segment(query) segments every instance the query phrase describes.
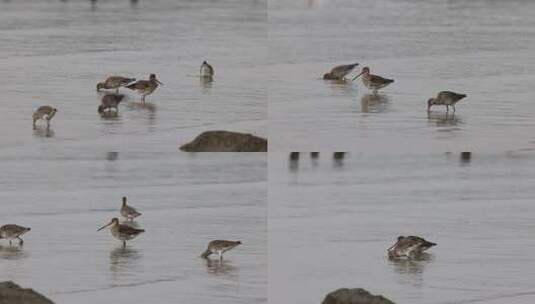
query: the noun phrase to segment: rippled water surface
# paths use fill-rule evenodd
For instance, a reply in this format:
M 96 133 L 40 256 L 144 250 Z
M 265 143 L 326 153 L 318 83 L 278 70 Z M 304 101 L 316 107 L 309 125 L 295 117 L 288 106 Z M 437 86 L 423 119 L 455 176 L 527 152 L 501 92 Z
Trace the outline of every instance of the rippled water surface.
M 13 280 L 23 286 L 34 288 L 59 303 L 266 303 L 267 283 L 266 222 L 266 154 L 189 154 L 178 151 L 178 146 L 204 130 L 221 129 L 264 134 L 267 113 L 266 92 L 261 80 L 266 53 L 266 1 L 139 1 L 136 5 L 126 1 L 99 1 L 92 7 L 89 1 L 17 1 L 0 1 L 0 71 L 3 81 L 0 103 L 0 224 L 15 223 L 32 227 L 22 249 L 0 240 L 0 281 Z M 97 108 L 100 96 L 95 90 L 96 83 L 112 73 L 144 79 L 154 72 L 165 85 L 148 97 L 146 106 L 141 104 L 138 96 L 126 90 L 127 98 L 120 106 L 119 117 L 112 119 L 99 118 Z M 147 231 L 123 249 L 108 231 L 95 231 L 117 215 L 123 194 L 143 213 L 137 224 Z M 211 239 L 240 239 L 244 244 L 228 253 L 223 264 L 204 261 L 198 257 Z M 54 105 L 59 110 L 48 131 L 42 125 L 32 131 L 31 116 L 33 109 L 44 104 Z M 202 60 L 208 60 L 217 69 L 214 83 L 203 83 L 197 78 Z
M 512 151 L 535 148 L 534 127 L 535 99 L 535 20 L 532 13 L 535 9 L 535 1 L 504 1 L 482 0 L 468 1 L 360 0 L 274 0 L 269 2 L 270 60 L 270 146 L 272 150 L 299 151 L 336 150 L 425 152 L 464 151 L 468 150 L 491 151 Z M 371 67 L 371 73 L 394 79 L 394 83 L 374 96 L 358 81 L 352 84 L 321 80 L 321 76 L 334 66 L 355 62 Z M 467 94 L 467 98 L 459 102 L 456 116 L 445 115 L 445 108 L 435 107 L 429 117 L 426 112 L 426 100 L 443 90 L 450 90 Z
M 535 290 L 532 283 L 535 277 L 532 253 L 535 248 L 534 199 L 535 157 L 520 154 L 502 155 L 487 155 L 475 154 L 469 159 L 460 160 L 459 155 L 397 156 L 361 155 L 353 153 L 340 160 L 333 160 L 331 155 L 323 154 L 315 161 L 303 153 L 299 161 L 289 164 L 287 155 L 271 155 L 269 193 L 270 303 L 293 303 L 298 304 L 319 303 L 328 292 L 343 287 L 363 287 L 374 293 L 384 295 L 398 303 L 442 304 L 451 303 L 503 303 L 526 304 L 535 301 Z M 419 235 L 439 244 L 430 250 L 425 260 L 391 262 L 386 255 L 386 249 L 391 246 L 399 235 Z

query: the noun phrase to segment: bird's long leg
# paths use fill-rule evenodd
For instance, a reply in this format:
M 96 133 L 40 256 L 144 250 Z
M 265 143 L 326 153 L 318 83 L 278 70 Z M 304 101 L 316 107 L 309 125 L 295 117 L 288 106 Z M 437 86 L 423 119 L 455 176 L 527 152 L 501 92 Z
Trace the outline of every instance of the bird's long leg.
M 123 248 L 127 247 L 126 246 L 126 241 L 123 241 Z
M 447 112 L 449 112 L 449 105 L 446 105 L 447 109 Z
M 9 244 L 11 247 L 12 244 L 12 240 L 9 240 Z
M 221 251 L 218 252 L 219 256 L 219 260 L 222 261 L 223 259 L 223 252 Z
M 50 127 L 50 120 L 47 119 L 47 129 L 51 128 Z
M 19 240 L 19 245 L 23 245 L 24 241 L 19 237 L 16 238 Z
M 33 119 L 33 128 L 35 131 L 36 127 L 36 119 Z
M 452 104 L 453 112 L 454 114 L 456 111 L 455 106 L 456 105 Z

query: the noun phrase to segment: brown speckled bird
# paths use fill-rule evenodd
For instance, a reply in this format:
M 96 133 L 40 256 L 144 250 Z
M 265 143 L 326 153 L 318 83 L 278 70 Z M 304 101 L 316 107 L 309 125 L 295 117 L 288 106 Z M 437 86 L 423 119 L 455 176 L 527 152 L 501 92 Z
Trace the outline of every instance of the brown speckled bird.
M 394 82 L 394 81 L 395 80 L 391 79 L 384 78 L 380 76 L 370 74 L 370 70 L 369 67 L 364 67 L 361 73 L 352 79 L 353 81 L 362 75 L 362 81 L 363 83 L 368 89 L 373 90 L 373 93 L 376 94 L 378 90 L 385 87 L 390 84 Z
M 461 94 L 449 91 L 442 91 L 440 92 L 439 92 L 436 98 L 430 98 L 427 102 L 428 106 L 427 111 L 430 112 L 433 105 L 445 105 L 447 109 L 447 112 L 449 112 L 449 106 L 452 106 L 454 114 L 456 110 L 455 105 L 456 103 L 467 96 L 466 94 Z
M 325 74 L 324 73 L 323 79 L 328 80 L 344 80 L 346 75 L 350 73 L 357 65 L 358 67 L 358 63 L 353 63 L 355 64 L 341 65 L 337 66 L 332 69 L 331 70 L 331 71 Z
M 110 76 L 103 82 L 98 83 L 96 88 L 98 92 L 102 89 L 115 89 L 117 93 L 119 89 L 119 88 L 123 86 L 125 86 L 131 83 L 137 79 L 133 78 L 129 78 L 121 76 Z
M 123 247 L 127 246 L 125 241 L 133 239 L 146 230 L 134 228 L 128 225 L 120 224 L 118 218 L 113 218 L 108 224 L 96 230 L 99 231 L 111 225 L 111 232 L 112 236 L 119 240 L 123 242 Z
M 235 247 L 243 243 L 240 241 L 216 240 L 209 242 L 207 249 L 202 253 L 201 257 L 206 259 L 207 258 L 212 254 L 217 254 L 219 255 L 219 259 L 222 260 L 223 258 L 223 253 L 234 248 Z
M 19 244 L 22 245 L 24 241 L 22 240 L 21 236 L 31 230 L 31 228 L 21 226 L 13 224 L 8 224 L 1 227 L 0 228 L 0 239 L 5 239 L 9 240 L 9 244 L 11 245 L 13 239 L 17 239 L 19 240 Z
M 388 248 L 388 254 L 390 258 L 404 258 L 402 257 L 411 258 L 415 258 L 422 254 L 426 250 L 438 244 L 430 242 L 422 238 L 417 236 L 399 236 L 396 243 L 392 247 Z
M 152 94 L 155 91 L 159 84 L 163 85 L 163 83 L 162 83 L 157 79 L 155 74 L 150 74 L 149 80 L 140 80 L 132 84 L 125 86 L 128 88 L 135 91 L 141 95 L 142 97 L 142 103 L 146 102 L 145 101 L 145 96 Z
M 36 122 L 39 120 L 45 120 L 47 124 L 47 128 L 51 127 L 50 126 L 50 121 L 55 115 L 57 111 L 57 109 L 53 107 L 49 106 L 41 106 L 32 114 L 33 122 L 33 128 L 36 129 Z

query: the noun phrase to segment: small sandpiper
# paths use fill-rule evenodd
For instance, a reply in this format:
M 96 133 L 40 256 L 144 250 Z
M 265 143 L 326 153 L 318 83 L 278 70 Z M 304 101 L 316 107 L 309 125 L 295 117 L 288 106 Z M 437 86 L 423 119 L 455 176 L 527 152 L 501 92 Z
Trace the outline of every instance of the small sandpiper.
M 125 86 L 135 81 L 137 79 L 133 78 L 129 78 L 121 76 L 110 76 L 103 82 L 98 83 L 96 88 L 98 92 L 102 89 L 115 89 L 117 93 L 118 92 L 120 87 Z
M 438 244 L 430 242 L 422 238 L 417 236 L 399 236 L 396 243 L 387 250 L 390 258 L 404 258 L 402 257 L 411 258 L 416 258 L 422 254 L 423 252 L 432 247 Z
M 214 70 L 212 66 L 205 61 L 204 60 L 200 68 L 200 77 L 213 78 L 214 74 Z
M 455 114 L 455 104 L 460 100 L 466 97 L 468 95 L 464 94 L 461 94 L 449 91 L 443 91 L 439 92 L 436 98 L 430 98 L 427 102 L 428 106 L 427 111 L 430 112 L 433 105 L 445 105 L 447 109 L 447 112 L 449 112 L 449 106 L 453 106 L 453 111 Z
M 101 102 L 101 106 L 100 104 L 98 108 L 98 112 L 99 114 L 103 114 L 106 112 L 110 112 L 111 114 L 112 110 L 116 115 L 118 112 L 118 106 L 120 102 L 121 102 L 125 95 L 121 94 L 107 94 L 102 97 Z
M 219 255 L 219 259 L 222 260 L 223 258 L 223 253 L 232 249 L 237 246 L 242 244 L 241 241 L 216 240 L 209 242 L 207 249 L 201 254 L 201 257 L 206 259 L 212 254 L 217 254 Z
M 19 240 L 19 245 L 22 245 L 24 241 L 22 240 L 21 236 L 31 230 L 31 228 L 19 226 L 19 225 L 12 224 L 8 224 L 1 227 L 0 228 L 0 239 L 8 239 L 10 245 L 12 244 L 12 240 L 17 239 Z
M 111 232 L 112 236 L 119 240 L 123 242 L 123 247 L 127 246 L 125 241 L 133 239 L 146 230 L 141 229 L 137 229 L 127 225 L 120 224 L 118 218 L 112 218 L 112 220 L 106 225 L 96 230 L 99 231 L 111 225 Z
M 155 74 L 150 74 L 149 79 L 150 80 L 140 80 L 132 84 L 125 86 L 128 88 L 135 91 L 141 95 L 142 95 L 142 103 L 146 102 L 145 101 L 145 96 L 152 94 L 155 91 L 159 84 L 163 85 L 163 83 L 162 83 L 157 79 Z
M 55 115 L 57 111 L 57 109 L 53 107 L 49 106 L 41 106 L 34 112 L 32 116 L 33 120 L 33 129 L 36 129 L 36 122 L 41 119 L 41 120 L 45 120 L 47 124 L 47 130 L 50 126 L 50 121 Z
M 391 79 L 384 78 L 380 76 L 370 74 L 370 70 L 369 67 L 364 67 L 359 75 L 355 76 L 352 80 L 353 81 L 362 75 L 362 81 L 363 83 L 368 89 L 373 90 L 373 93 L 376 94 L 378 90 L 385 87 L 391 83 L 395 82 L 393 81 L 395 80 Z
M 328 80 L 345 80 L 345 76 L 351 72 L 357 65 L 358 67 L 358 63 L 353 63 L 355 64 L 341 65 L 337 66 L 332 69 L 331 70 L 331 71 L 323 75 L 323 79 Z
M 123 197 L 122 200 L 122 206 L 120 210 L 120 214 L 125 218 L 128 220 L 132 220 L 137 217 L 141 215 L 134 207 L 127 205 L 127 197 Z

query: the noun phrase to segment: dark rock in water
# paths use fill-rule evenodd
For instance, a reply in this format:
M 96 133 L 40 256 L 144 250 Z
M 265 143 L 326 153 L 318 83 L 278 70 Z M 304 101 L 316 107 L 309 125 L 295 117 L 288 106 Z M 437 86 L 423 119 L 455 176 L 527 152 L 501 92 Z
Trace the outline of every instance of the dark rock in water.
M 181 146 L 180 149 L 187 152 L 267 152 L 267 140 L 250 134 L 225 131 L 206 131 L 199 135 L 191 142 Z
M 0 282 L 0 304 L 54 304 L 53 302 L 40 294 L 36 292 L 31 289 L 24 289 L 19 286 L 11 281 L 6 281 L 4 282 Z
M 328 294 L 323 301 L 322 304 L 396 304 L 382 296 L 376 296 L 371 294 L 367 291 L 361 288 L 349 289 L 345 288 L 341 288 Z

